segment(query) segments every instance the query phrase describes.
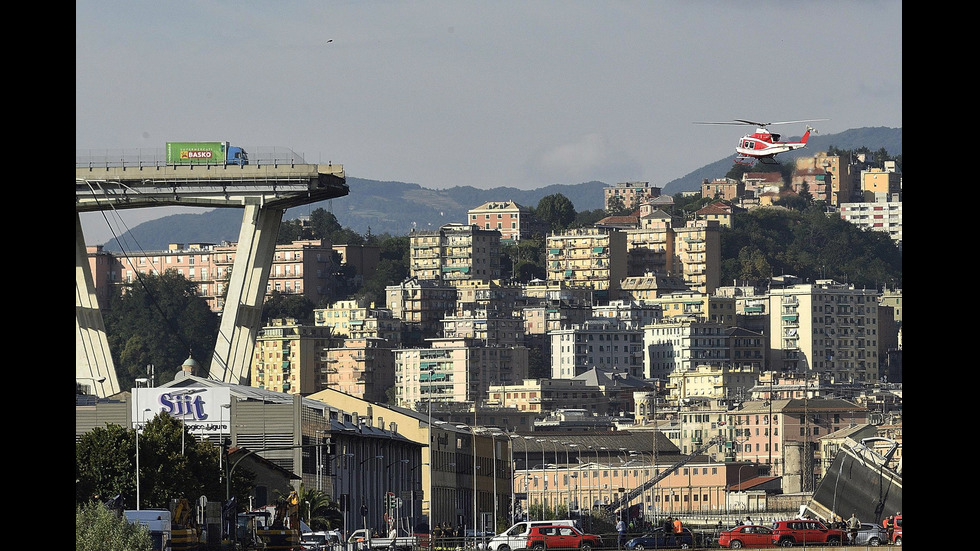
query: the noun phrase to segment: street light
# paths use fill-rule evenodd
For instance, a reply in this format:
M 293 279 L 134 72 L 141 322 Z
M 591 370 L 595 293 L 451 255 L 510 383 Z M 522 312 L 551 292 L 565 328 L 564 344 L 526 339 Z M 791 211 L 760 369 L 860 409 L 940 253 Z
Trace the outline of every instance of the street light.
M 344 454 L 335 455 L 332 459 L 344 458 L 345 469 L 347 473 L 347 482 L 346 486 L 347 500 L 340 500 L 344 506 L 343 511 L 344 515 L 343 520 L 344 524 L 343 529 L 344 531 L 343 538 L 346 547 L 346 540 L 349 534 L 348 531 L 348 514 L 350 507 L 351 474 L 352 470 L 350 467 L 348 459 L 355 456 L 353 453 L 342 453 Z M 343 497 L 344 493 L 340 493 L 337 497 Z M 336 472 L 335 473 L 335 479 L 337 479 Z M 335 488 L 334 493 L 337 493 Z
M 544 520 L 544 511 L 547 498 L 547 491 L 548 483 L 547 470 L 546 466 L 544 444 L 547 441 L 543 439 L 534 439 L 540 445 L 541 453 L 542 486 L 541 493 L 541 503 L 540 520 Z
M 579 491 L 581 484 L 578 473 L 571 474 L 570 465 L 569 449 L 572 448 L 578 447 L 578 444 L 570 443 L 563 443 L 566 447 L 566 472 L 569 472 L 569 480 L 568 491 L 570 507 L 571 507 L 572 497 L 572 488 L 571 479 L 576 478 L 576 484 L 575 503 L 579 516 L 581 515 L 580 506 L 580 499 Z M 577 460 L 580 466 L 581 462 L 577 454 Z M 579 471 L 581 470 L 579 466 Z
M 223 413 L 225 409 L 230 410 L 232 404 L 223 404 L 220 406 L 219 417 L 219 485 L 223 474 L 223 458 L 225 451 L 223 433 Z M 230 412 L 229 414 L 229 423 L 230 421 Z
M 371 531 L 367 525 L 367 515 L 370 509 L 366 506 L 367 501 L 363 493 L 363 488 L 361 488 L 362 492 L 362 506 L 360 511 L 362 515 L 362 526 L 365 530 L 367 534 L 367 538 L 368 547 L 370 547 L 371 541 Z M 363 472 L 360 468 L 366 462 L 375 459 L 383 459 L 383 455 L 378 454 L 360 461 L 359 466 L 359 471 L 361 472 L 361 477 L 363 481 Z
M 97 378 L 91 377 L 76 377 L 76 381 L 83 380 L 90 380 L 97 384 L 101 385 L 107 380 L 106 377 L 101 377 Z M 94 394 L 95 389 L 92 387 L 92 393 Z
M 315 430 L 313 438 L 316 442 L 316 453 L 315 457 L 316 461 L 316 487 L 317 491 L 322 491 L 322 474 L 324 463 L 322 449 L 322 438 L 318 435 L 325 434 L 329 434 L 329 431 L 325 430 Z
M 558 518 L 558 503 L 560 500 L 560 488 L 558 483 L 559 471 L 558 448 L 559 441 L 555 440 L 551 440 L 554 446 L 555 452 L 555 473 L 554 477 L 555 495 L 554 503 L 555 517 Z
M 140 496 L 140 477 L 139 454 L 139 433 L 142 425 L 145 421 L 145 412 L 153 412 L 148 408 L 141 411 L 141 421 L 136 428 L 136 510 L 140 510 L 141 497 Z

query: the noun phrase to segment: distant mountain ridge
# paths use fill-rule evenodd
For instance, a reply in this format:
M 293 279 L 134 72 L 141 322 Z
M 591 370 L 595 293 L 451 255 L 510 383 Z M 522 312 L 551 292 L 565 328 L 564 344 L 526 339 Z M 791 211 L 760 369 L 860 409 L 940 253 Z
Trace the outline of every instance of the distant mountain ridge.
M 467 185 L 440 190 L 425 188 L 418 184 L 393 181 L 379 181 L 347 176 L 350 195 L 287 210 L 283 219 L 295 219 L 319 208 L 333 212 L 342 226 L 350 228 L 360 234 L 376 234 L 405 235 L 414 230 L 436 229 L 447 223 L 465 223 L 467 211 L 486 202 L 511 200 L 528 207 L 535 207 L 543 196 L 559 193 L 569 198 L 577 211 L 603 208 L 603 189 L 613 184 L 595 181 L 576 184 L 555 184 L 531 190 L 504 187 L 482 190 Z M 119 239 L 128 247 L 146 251 L 165 250 L 170 243 L 216 243 L 238 241 L 243 213 L 241 209 L 217 209 L 203 214 L 177 214 L 138 224 Z M 883 148 L 893 155 L 901 154 L 902 129 L 877 127 L 855 129 L 832 135 L 811 137 L 807 149 L 778 156 L 780 162 L 826 150 L 831 146 L 843 149 L 866 147 L 875 151 Z M 702 180 L 723 177 L 731 167 L 733 156 L 710 164 L 661 186 L 664 194 L 699 190 Z M 120 248 L 114 239 L 103 246 L 106 250 L 119 252 Z

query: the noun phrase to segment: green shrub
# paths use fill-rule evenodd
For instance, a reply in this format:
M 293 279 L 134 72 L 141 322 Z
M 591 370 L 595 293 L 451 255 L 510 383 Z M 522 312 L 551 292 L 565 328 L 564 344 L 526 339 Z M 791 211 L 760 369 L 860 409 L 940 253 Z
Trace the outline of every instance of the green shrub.
M 125 518 L 118 515 L 101 504 L 96 502 L 76 506 L 76 551 L 151 551 L 151 541 L 149 532 L 146 527 L 128 522 Z

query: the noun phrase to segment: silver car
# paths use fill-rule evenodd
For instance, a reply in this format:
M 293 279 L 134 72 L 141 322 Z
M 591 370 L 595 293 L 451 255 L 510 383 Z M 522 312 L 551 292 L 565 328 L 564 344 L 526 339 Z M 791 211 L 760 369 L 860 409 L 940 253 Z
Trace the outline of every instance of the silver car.
M 849 543 L 854 545 L 878 546 L 888 543 L 888 534 L 884 527 L 878 524 L 865 523 L 861 523 L 855 541 Z

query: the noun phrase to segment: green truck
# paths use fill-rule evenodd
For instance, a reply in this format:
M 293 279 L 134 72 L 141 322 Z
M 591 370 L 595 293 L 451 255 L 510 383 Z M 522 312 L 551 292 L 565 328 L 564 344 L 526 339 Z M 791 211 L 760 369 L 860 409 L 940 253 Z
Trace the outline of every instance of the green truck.
M 166 163 L 174 165 L 245 165 L 249 164 L 247 152 L 239 146 L 231 146 L 228 142 L 166 142 Z

